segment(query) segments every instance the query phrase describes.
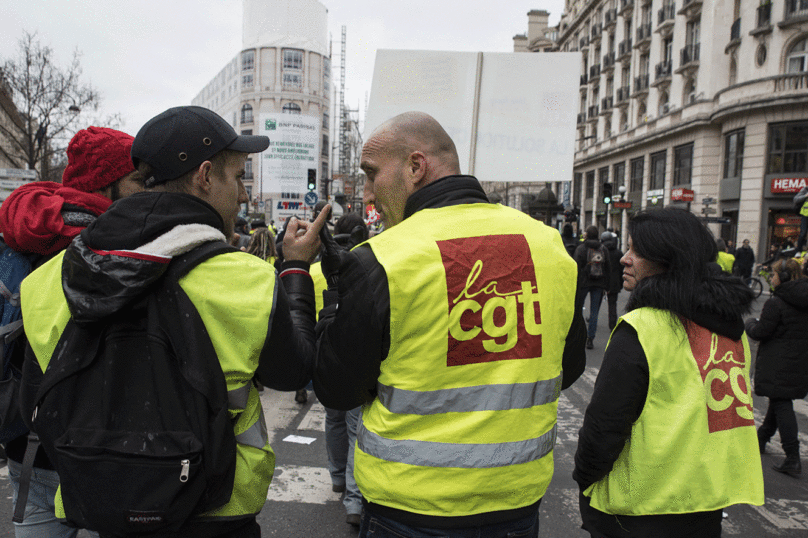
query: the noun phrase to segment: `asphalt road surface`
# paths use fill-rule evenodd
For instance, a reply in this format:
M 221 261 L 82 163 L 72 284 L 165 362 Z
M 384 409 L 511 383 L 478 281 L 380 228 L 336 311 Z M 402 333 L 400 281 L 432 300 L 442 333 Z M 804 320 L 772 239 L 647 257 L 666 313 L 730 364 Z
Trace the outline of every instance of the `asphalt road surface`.
M 281 393 L 265 390 L 261 396 L 273 445 L 277 458 L 277 467 L 267 502 L 258 518 L 264 537 L 354 538 L 358 531 L 345 522 L 345 512 L 338 493 L 333 493 L 327 468 L 324 435 L 325 411 L 310 391 L 308 404 L 302 405 L 294 402 L 294 393 Z M 578 489 L 571 476 L 578 431 L 592 393 L 608 335 L 605 301 L 600 312 L 595 349 L 588 352 L 587 371 L 571 388 L 563 392 L 559 402 L 558 437 L 555 449 L 555 475 L 541 505 L 540 537 L 588 538 L 588 534 L 581 530 L 578 508 Z M 723 537 L 808 537 L 808 470 L 802 478 L 797 479 L 777 473 L 770 468 L 784 457 L 779 441 L 776 435 L 767 447 L 768 453 L 762 457 L 767 503 L 761 507 L 742 505 L 727 508 L 723 526 Z M 0 537 L 14 536 L 11 518 L 11 488 L 4 464 L 0 471 L 0 512 Z M 802 457 L 808 465 L 808 402 L 800 400 L 794 403 L 799 423 Z M 762 422 L 767 403 L 765 399 L 754 397 L 756 424 Z M 757 316 L 768 296 L 764 294 L 756 303 L 752 316 Z M 309 444 L 289 441 L 289 436 L 302 437 Z M 621 311 L 628 294 L 621 292 L 619 303 Z M 757 345 L 750 341 L 754 357 Z

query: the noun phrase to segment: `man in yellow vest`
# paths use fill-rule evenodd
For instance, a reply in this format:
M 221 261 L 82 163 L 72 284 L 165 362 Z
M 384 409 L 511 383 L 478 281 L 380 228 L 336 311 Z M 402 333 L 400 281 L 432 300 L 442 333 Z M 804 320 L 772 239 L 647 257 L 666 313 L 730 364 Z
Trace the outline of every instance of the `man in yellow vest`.
M 733 268 L 735 261 L 735 256 L 729 253 L 727 245 L 723 239 L 720 238 L 716 240 L 717 252 L 716 263 L 721 267 L 722 271 L 729 274 L 733 274 Z
M 361 166 L 367 175 L 363 202 L 376 204 L 386 231 L 335 259 L 323 259 L 324 272 L 339 266 L 339 304 L 321 311 L 314 387 L 325 406 L 345 410 L 364 404 L 357 432 L 354 475 L 365 500 L 360 536 L 409 536 L 415 527 L 452 537 L 472 527 L 485 537 L 538 536 L 538 507 L 552 476 L 558 395 L 580 376 L 585 366 L 585 330 L 581 313 L 575 312 L 576 266 L 567 253 L 557 231 L 514 209 L 490 203 L 476 177 L 461 175 L 455 144 L 436 120 L 425 113 L 410 112 L 392 118 L 375 130 L 363 148 Z
M 714 262 L 718 250 L 711 234 L 693 213 L 680 209 L 666 208 L 638 213 L 628 224 L 628 250 L 622 259 L 624 288 L 631 293 L 626 309 L 611 335 L 580 434 L 573 476 L 581 488 L 580 503 L 583 527 L 594 538 L 653 538 L 720 538 L 723 508 L 739 503 L 764 504 L 762 470 L 752 405 L 750 374 L 751 357 L 741 315 L 749 310 L 754 297 L 739 279 L 725 279 Z
M 27 375 L 43 374 L 54 357 L 68 322 L 79 320 L 97 325 L 126 311 L 140 297 L 157 292 L 152 284 L 164 274 L 172 258 L 194 250 L 200 244 L 232 239 L 238 206 L 248 200 L 241 180 L 248 154 L 266 149 L 269 142 L 265 136 L 239 136 L 223 118 L 202 107 L 174 107 L 150 120 L 137 134 L 131 149 L 132 161 L 140 173 L 147 191 L 119 200 L 84 230 L 68 248 L 27 277 L 22 284 L 22 306 L 29 346 L 26 351 Z M 321 246 L 317 235 L 325 218 L 309 224 L 292 219 L 284 243 L 286 259 L 278 280 L 273 266 L 247 253 L 235 250 L 202 261 L 178 281 L 205 326 L 197 340 L 209 339 L 226 379 L 229 418 L 235 433 L 235 478 L 228 502 L 204 514 L 193 514 L 177 535 L 190 537 L 261 536 L 255 516 L 263 509 L 276 458 L 269 442 L 260 400 L 252 379 L 276 390 L 295 390 L 307 384 L 315 323 L 312 281 L 307 268 Z M 163 517 L 158 511 L 131 516 L 129 521 L 139 524 Z M 73 517 L 57 492 L 57 516 L 73 521 Z M 22 416 L 33 417 L 34 432 L 37 422 L 32 403 Z M 130 484 L 112 476 L 116 488 L 127 488 Z M 142 452 L 148 452 L 145 434 Z M 85 506 L 93 499 L 79 499 Z

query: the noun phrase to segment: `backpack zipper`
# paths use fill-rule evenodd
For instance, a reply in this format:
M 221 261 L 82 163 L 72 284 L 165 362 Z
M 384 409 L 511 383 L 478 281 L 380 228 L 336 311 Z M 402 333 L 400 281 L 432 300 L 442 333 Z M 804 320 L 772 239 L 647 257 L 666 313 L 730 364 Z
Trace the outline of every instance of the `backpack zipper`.
M 190 461 L 189 459 L 181 460 L 181 466 L 180 482 L 187 482 L 189 477 Z

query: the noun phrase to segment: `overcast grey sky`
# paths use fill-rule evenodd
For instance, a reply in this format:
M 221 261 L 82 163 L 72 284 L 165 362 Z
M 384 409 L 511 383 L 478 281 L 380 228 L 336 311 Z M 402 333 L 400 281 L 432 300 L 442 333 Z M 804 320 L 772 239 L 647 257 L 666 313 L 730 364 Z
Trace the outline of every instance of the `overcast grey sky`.
M 81 51 L 84 80 L 91 83 L 102 95 L 102 115 L 120 113 L 124 121 L 121 129 L 133 135 L 148 119 L 170 107 L 187 104 L 241 48 L 242 0 L 141 0 L 136 2 L 119 0 L 28 0 L 21 2 L 4 0 L 0 21 L 0 57 L 5 59 L 14 53 L 23 31 L 37 32 L 43 42 L 53 48 L 60 63 L 67 64 L 74 49 Z M 550 11 L 550 25 L 558 23 L 565 0 L 510 0 L 497 2 L 477 0 L 411 0 L 407 2 L 386 2 L 382 0 L 320 0 L 328 9 L 329 34 L 333 42 L 333 82 L 339 83 L 339 58 L 341 26 L 347 26 L 346 79 L 346 104 L 351 108 L 364 107 L 365 95 L 369 95 L 376 49 L 404 49 L 502 52 L 512 51 L 512 36 L 527 31 L 527 12 L 533 8 Z

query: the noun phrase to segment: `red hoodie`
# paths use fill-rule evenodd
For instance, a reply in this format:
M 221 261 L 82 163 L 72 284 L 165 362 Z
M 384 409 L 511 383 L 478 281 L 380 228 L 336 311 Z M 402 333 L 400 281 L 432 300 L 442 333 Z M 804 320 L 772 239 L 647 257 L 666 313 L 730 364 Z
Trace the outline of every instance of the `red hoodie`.
M 66 224 L 62 212 L 74 212 L 97 216 L 105 212 L 112 202 L 107 198 L 99 194 L 82 192 L 53 182 L 45 181 L 29 183 L 15 189 L 0 206 L 0 230 L 6 243 L 13 249 L 19 252 L 46 255 L 54 254 L 67 247 L 75 236 L 83 230 L 84 226 Z

